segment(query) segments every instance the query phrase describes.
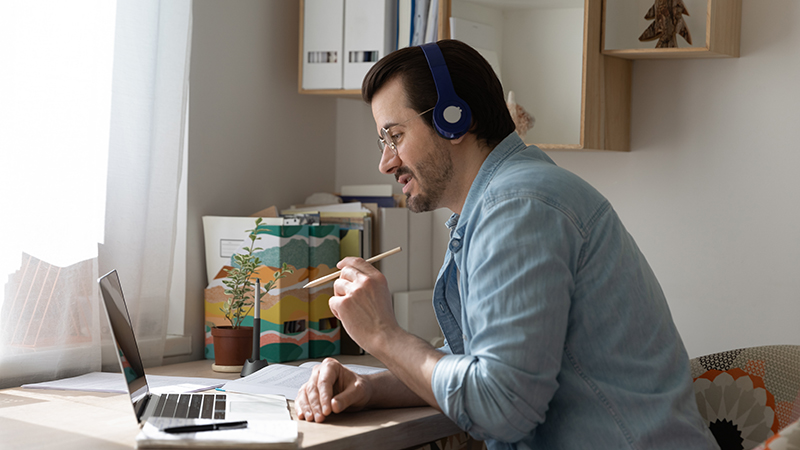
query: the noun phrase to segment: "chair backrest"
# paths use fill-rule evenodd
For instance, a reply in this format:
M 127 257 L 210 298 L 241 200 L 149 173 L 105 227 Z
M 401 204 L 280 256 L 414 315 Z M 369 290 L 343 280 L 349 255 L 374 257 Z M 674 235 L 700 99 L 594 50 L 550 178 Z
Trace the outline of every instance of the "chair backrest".
M 691 360 L 691 370 L 698 407 L 701 415 L 707 422 L 722 450 L 733 449 L 750 450 L 763 443 L 788 425 L 800 419 L 800 346 L 790 345 L 775 345 L 738 349 L 699 357 Z

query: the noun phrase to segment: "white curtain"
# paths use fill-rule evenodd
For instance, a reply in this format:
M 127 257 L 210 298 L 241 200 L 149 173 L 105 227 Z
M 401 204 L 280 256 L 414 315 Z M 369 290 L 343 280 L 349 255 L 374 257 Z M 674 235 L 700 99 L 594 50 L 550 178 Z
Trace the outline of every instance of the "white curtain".
M 191 0 L 106 0 L 3 2 L 0 6 L 0 59 L 4 61 L 4 82 L 0 87 L 0 287 L 0 388 L 101 370 L 103 334 L 107 324 L 95 279 L 113 268 L 118 269 L 146 365 L 161 363 L 165 339 L 186 111 L 191 31 Z
M 101 274 L 113 269 L 118 271 L 145 365 L 149 366 L 161 364 L 167 328 L 168 304 L 176 230 L 178 193 L 181 171 L 185 118 L 187 108 L 191 30 L 191 0 L 125 0 L 118 1 L 113 80 L 105 232 L 104 244 L 99 248 L 99 267 Z

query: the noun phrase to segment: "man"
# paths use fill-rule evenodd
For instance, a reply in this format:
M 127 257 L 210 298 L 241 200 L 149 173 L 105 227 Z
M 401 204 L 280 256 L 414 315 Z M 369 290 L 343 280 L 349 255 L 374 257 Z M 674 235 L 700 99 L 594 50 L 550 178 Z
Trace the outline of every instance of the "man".
M 389 371 L 369 376 L 355 375 L 332 359 L 325 360 L 302 388 L 295 403 L 299 419 L 320 422 L 333 413 L 364 408 L 430 405 L 439 409 L 463 429 L 492 448 L 581 449 L 717 449 L 714 438 L 700 418 L 692 390 L 687 355 L 654 274 L 607 200 L 580 178 L 558 167 L 536 146 L 527 147 L 518 136 L 504 101 L 502 86 L 489 65 L 474 49 L 457 41 L 438 42 L 445 61 L 463 115 L 469 118 L 466 129 L 452 133 L 431 108 L 446 95 L 448 82 L 438 71 L 435 47 L 401 49 L 380 60 L 364 78 L 362 96 L 371 106 L 383 151 L 378 169 L 396 177 L 408 199 L 408 208 L 417 213 L 444 207 L 454 212 L 448 223 L 451 241 L 435 284 L 433 306 L 447 343 L 439 350 L 397 326 L 385 277 L 360 258 L 347 258 L 338 264 L 342 271 L 329 306 L 356 342 L 386 365 Z

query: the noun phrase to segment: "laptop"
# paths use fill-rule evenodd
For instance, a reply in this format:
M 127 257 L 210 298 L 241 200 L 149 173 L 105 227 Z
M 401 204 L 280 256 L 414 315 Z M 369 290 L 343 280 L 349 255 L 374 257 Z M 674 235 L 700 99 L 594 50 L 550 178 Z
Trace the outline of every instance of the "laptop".
M 292 420 L 285 398 L 281 396 L 231 393 L 224 392 L 206 393 L 157 394 L 150 391 L 138 346 L 117 272 L 113 270 L 98 279 L 101 294 L 109 322 L 112 336 L 117 348 L 117 357 L 128 388 L 134 413 L 141 429 L 136 439 L 137 448 L 174 446 L 191 447 L 195 443 L 199 446 L 239 447 L 256 446 L 260 448 L 295 448 L 297 441 L 297 423 Z M 168 428 L 191 425 L 222 424 L 247 421 L 246 427 L 211 431 L 170 433 L 163 431 Z

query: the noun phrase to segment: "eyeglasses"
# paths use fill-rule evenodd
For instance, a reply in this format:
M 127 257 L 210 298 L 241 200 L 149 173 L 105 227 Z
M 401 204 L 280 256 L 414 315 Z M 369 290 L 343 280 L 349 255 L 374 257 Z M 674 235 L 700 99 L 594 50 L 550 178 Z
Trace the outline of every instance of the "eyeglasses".
M 404 124 L 412 120 L 433 110 L 435 108 L 430 108 L 405 121 L 391 126 L 387 128 L 380 128 L 380 136 L 381 136 L 378 140 L 378 146 L 380 150 L 382 157 L 386 147 L 388 146 L 392 151 L 395 157 L 397 154 L 397 145 L 389 131 L 392 127 Z

